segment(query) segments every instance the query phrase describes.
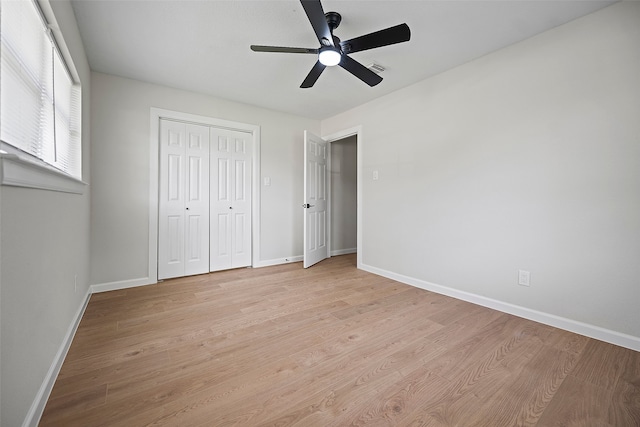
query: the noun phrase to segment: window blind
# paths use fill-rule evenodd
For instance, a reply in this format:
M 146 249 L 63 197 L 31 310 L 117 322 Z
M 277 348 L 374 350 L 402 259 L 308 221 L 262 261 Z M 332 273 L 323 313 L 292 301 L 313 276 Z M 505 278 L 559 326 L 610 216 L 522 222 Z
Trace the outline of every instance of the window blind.
M 51 165 L 76 178 L 81 179 L 81 95 L 80 86 L 74 82 L 36 3 L 31 0 L 2 1 L 0 12 L 1 25 L 0 30 L 0 83 L 1 87 L 0 128 L 0 140 Z

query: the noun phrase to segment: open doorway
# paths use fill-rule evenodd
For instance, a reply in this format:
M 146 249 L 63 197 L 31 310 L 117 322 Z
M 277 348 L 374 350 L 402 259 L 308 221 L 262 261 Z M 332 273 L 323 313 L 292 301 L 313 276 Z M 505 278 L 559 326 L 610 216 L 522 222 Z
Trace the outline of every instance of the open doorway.
M 353 253 L 357 253 L 357 163 L 357 156 L 358 146 L 357 135 L 352 135 L 342 139 L 330 141 L 329 211 L 330 222 L 329 227 L 330 256 L 334 256 Z

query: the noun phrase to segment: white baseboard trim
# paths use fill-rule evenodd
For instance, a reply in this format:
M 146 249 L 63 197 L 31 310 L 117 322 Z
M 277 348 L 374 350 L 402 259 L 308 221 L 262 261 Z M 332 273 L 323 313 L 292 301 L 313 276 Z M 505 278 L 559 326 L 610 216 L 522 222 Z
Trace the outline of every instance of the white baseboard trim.
M 260 261 L 254 264 L 253 268 L 265 267 L 270 266 L 304 261 L 302 255 L 297 256 L 292 256 L 283 258 L 279 258 L 270 260 Z
M 640 352 L 640 337 L 633 336 L 585 323 L 569 319 L 501 301 L 436 284 L 392 272 L 368 265 L 362 264 L 360 269 L 422 289 L 434 292 L 517 316 L 599 340 Z
M 149 285 L 157 283 L 151 280 L 148 276 L 143 278 L 133 279 L 121 281 L 118 281 L 100 284 L 95 284 L 90 286 L 91 293 L 98 293 L 135 287 Z
M 330 256 L 337 256 L 355 253 L 357 253 L 357 248 L 350 248 L 348 249 L 343 249 L 333 250 L 330 252 Z
M 84 298 L 83 302 L 76 313 L 70 325 L 59 349 L 55 356 L 51 365 L 47 373 L 22 424 L 23 427 L 36 427 L 39 423 L 49 397 L 66 356 L 89 301 L 91 294 L 91 289 L 89 288 Z

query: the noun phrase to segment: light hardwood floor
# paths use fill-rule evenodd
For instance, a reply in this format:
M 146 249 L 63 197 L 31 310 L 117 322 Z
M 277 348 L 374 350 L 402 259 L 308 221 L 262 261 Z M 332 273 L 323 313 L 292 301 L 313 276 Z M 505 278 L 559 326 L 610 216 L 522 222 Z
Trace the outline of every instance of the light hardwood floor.
M 161 284 L 93 295 L 54 387 L 40 426 L 126 426 L 159 425 L 190 426 L 361 426 L 640 426 L 640 353 L 395 282 L 355 269 L 355 255 L 334 257 L 304 271 L 299 263 L 256 269 L 243 269 L 165 281 Z

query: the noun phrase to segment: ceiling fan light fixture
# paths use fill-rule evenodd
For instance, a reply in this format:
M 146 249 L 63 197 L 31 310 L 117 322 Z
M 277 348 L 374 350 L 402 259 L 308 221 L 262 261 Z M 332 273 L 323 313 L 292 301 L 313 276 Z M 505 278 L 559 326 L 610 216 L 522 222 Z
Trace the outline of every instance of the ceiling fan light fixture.
M 341 60 L 341 54 L 337 48 L 330 46 L 326 46 L 321 48 L 318 55 L 318 59 L 323 65 L 328 66 L 334 66 L 339 64 Z
M 377 67 L 373 70 L 366 67 L 362 64 L 348 55 L 353 53 L 409 41 L 411 33 L 407 23 L 401 24 L 344 41 L 333 35 L 333 31 L 338 27 L 341 21 L 341 15 L 336 12 L 329 12 L 325 13 L 320 0 L 300 0 L 302 6 L 320 44 L 319 49 L 274 46 L 251 45 L 251 50 L 261 52 L 280 52 L 310 54 L 317 54 L 317 60 L 299 88 L 312 88 L 326 67 L 338 65 L 357 78 L 371 87 L 376 86 L 384 79 L 375 72 L 382 71 L 384 67 Z

